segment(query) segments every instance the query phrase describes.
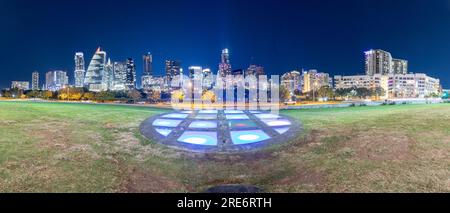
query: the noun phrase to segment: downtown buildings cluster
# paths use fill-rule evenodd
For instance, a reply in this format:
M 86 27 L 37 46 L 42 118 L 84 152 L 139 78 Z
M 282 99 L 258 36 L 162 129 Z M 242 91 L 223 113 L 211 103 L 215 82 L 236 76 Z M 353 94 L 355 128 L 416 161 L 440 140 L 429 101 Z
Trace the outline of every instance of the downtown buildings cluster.
M 36 71 L 32 73 L 31 90 L 42 90 L 57 91 L 66 87 L 87 88 L 85 89 L 92 92 L 111 91 L 127 91 L 137 89 L 141 89 L 146 92 L 154 90 L 169 92 L 173 89 L 171 85 L 172 80 L 181 75 L 186 75 L 183 70 L 181 61 L 177 60 L 165 60 L 165 75 L 153 75 L 153 56 L 149 53 L 143 55 L 143 73 L 140 79 L 141 81 L 140 87 L 138 87 L 138 77 L 136 73 L 136 66 L 133 58 L 128 58 L 122 62 L 113 62 L 108 58 L 106 52 L 98 48 L 94 54 L 86 70 L 84 53 L 80 52 L 75 53 L 74 60 L 74 83 L 70 85 L 67 71 L 55 70 L 46 72 L 45 77 L 45 83 L 39 86 L 40 74 Z M 207 89 L 213 88 L 216 76 L 224 77 L 230 75 L 254 75 L 256 76 L 265 74 L 263 66 L 251 64 L 247 69 L 239 69 L 233 70 L 230 61 L 229 49 L 223 49 L 221 55 L 221 60 L 218 66 L 217 75 L 209 68 L 204 68 L 200 66 L 189 66 L 187 74 L 188 78 L 193 78 L 200 73 L 202 81 L 202 86 Z M 23 90 L 29 90 L 30 86 L 28 81 L 12 81 L 11 88 Z
M 290 91 L 291 95 L 302 93 L 304 94 L 316 91 L 325 86 L 335 90 L 344 89 L 350 89 L 363 88 L 370 89 L 382 88 L 384 95 L 380 98 L 384 99 L 393 98 L 424 98 L 439 94 L 443 91 L 440 84 L 440 80 L 426 75 L 425 73 L 413 73 L 408 71 L 408 60 L 396 59 L 392 57 L 391 53 L 378 49 L 376 50 L 370 50 L 365 52 L 365 75 L 353 75 L 349 76 L 335 75 L 333 79 L 329 74 L 317 72 L 317 70 L 303 71 L 292 71 L 284 74 L 281 79 L 281 83 Z
M 292 97 L 299 95 L 311 94 L 315 95 L 320 88 L 327 87 L 335 90 L 344 89 L 361 88 L 372 89 L 381 88 L 385 91 L 382 98 L 422 98 L 429 97 L 434 94 L 440 94 L 442 90 L 439 79 L 430 77 L 423 73 L 409 73 L 407 60 L 393 58 L 390 52 L 379 50 L 370 50 L 365 52 L 365 75 L 342 76 L 338 75 L 332 77 L 328 73 L 311 70 L 292 71 L 285 73 L 281 76 L 281 83 L 289 92 Z M 39 87 L 39 72 L 32 72 L 31 89 L 55 91 L 68 87 L 84 88 L 88 91 L 94 92 L 109 91 L 127 91 L 139 89 L 146 93 L 154 91 L 169 93 L 175 89 L 171 83 L 175 77 L 187 74 L 183 72 L 181 61 L 175 60 L 165 60 L 165 75 L 156 76 L 153 72 L 153 56 L 149 53 L 142 55 L 143 67 L 143 73 L 140 79 L 141 83 L 138 88 L 138 77 L 136 73 L 136 67 L 133 57 L 120 62 L 113 62 L 108 58 L 106 52 L 98 48 L 95 52 L 86 70 L 84 55 L 81 51 L 74 54 L 74 83 L 70 85 L 67 72 L 59 70 L 49 71 L 45 74 L 45 84 Z M 263 66 L 252 64 L 246 69 L 233 69 L 230 60 L 230 51 L 223 48 L 216 75 L 210 68 L 204 68 L 200 66 L 189 66 L 187 76 L 191 79 L 201 79 L 202 88 L 208 90 L 214 88 L 217 78 L 224 78 L 228 76 L 261 76 L 266 74 Z M 11 87 L 23 90 L 30 90 L 28 81 L 13 81 Z

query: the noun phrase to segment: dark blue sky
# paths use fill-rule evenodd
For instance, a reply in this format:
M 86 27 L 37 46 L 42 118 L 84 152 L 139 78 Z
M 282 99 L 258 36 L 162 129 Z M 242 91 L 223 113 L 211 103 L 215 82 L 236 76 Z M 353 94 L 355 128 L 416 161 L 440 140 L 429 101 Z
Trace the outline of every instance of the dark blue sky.
M 101 0 L 0 0 L 0 88 L 9 87 L 11 80 L 31 80 L 31 71 L 38 70 L 41 74 L 41 82 L 46 71 L 53 69 L 67 70 L 73 83 L 73 56 L 76 51 L 83 51 L 88 64 L 97 46 L 101 46 L 114 61 L 123 60 L 127 57 L 136 58 L 138 74 L 142 73 L 142 53 L 153 52 L 155 74 L 163 74 L 164 59 L 180 59 L 185 70 L 190 65 L 210 66 L 216 72 L 222 48 L 230 48 L 233 68 L 246 68 L 251 62 L 263 65 L 269 74 L 277 74 L 294 69 L 313 68 L 333 74 L 364 74 L 363 50 L 378 48 L 390 51 L 394 57 L 408 59 L 411 72 L 424 72 L 431 76 L 440 78 L 445 88 L 450 88 L 450 0 L 242 0 L 126 0 L 121 1 Z

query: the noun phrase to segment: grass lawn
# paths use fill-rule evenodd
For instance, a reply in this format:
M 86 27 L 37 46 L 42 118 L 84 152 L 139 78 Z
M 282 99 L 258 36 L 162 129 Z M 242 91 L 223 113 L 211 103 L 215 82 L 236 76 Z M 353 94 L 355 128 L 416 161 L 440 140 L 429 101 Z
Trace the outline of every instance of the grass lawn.
M 305 126 L 307 131 L 289 144 L 253 153 L 226 155 L 196 154 L 173 150 L 151 142 L 140 136 L 138 129 L 139 124 L 148 117 L 166 111 L 159 109 L 140 107 L 51 103 L 0 102 L 0 192 L 198 192 L 216 184 L 237 183 L 257 185 L 269 192 L 450 192 L 450 104 L 426 105 L 404 105 L 331 109 L 290 110 L 281 112 L 299 119 Z

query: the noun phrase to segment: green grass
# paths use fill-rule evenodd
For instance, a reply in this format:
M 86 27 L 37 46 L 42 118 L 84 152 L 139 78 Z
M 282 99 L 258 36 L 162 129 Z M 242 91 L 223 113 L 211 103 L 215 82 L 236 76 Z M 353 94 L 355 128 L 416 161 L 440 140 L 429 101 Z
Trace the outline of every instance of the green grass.
M 0 192 L 198 192 L 216 184 L 231 183 L 254 184 L 270 192 L 450 192 L 450 104 L 426 105 L 405 105 L 327 109 L 288 110 L 281 112 L 303 121 L 306 132 L 293 141 L 283 146 L 252 153 L 228 155 L 195 154 L 174 150 L 151 142 L 139 135 L 138 126 L 143 120 L 164 110 L 152 108 L 121 106 L 50 103 L 0 102 Z

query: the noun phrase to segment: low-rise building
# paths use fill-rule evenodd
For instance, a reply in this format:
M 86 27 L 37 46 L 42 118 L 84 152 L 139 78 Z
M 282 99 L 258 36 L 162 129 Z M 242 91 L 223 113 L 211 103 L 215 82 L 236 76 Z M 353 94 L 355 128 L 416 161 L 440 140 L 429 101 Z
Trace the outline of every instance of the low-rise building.
M 385 91 L 385 97 L 381 98 L 423 98 L 428 97 L 434 94 L 439 94 L 441 91 L 440 80 L 428 76 L 422 73 L 411 74 L 399 74 L 379 75 L 381 74 L 369 75 L 343 76 L 338 75 L 334 77 L 335 85 L 335 89 L 348 88 L 362 88 L 360 87 L 371 89 L 379 87 L 383 88 Z
M 29 82 L 27 81 L 12 81 L 11 85 L 11 89 L 27 90 L 31 89 L 29 87 Z

